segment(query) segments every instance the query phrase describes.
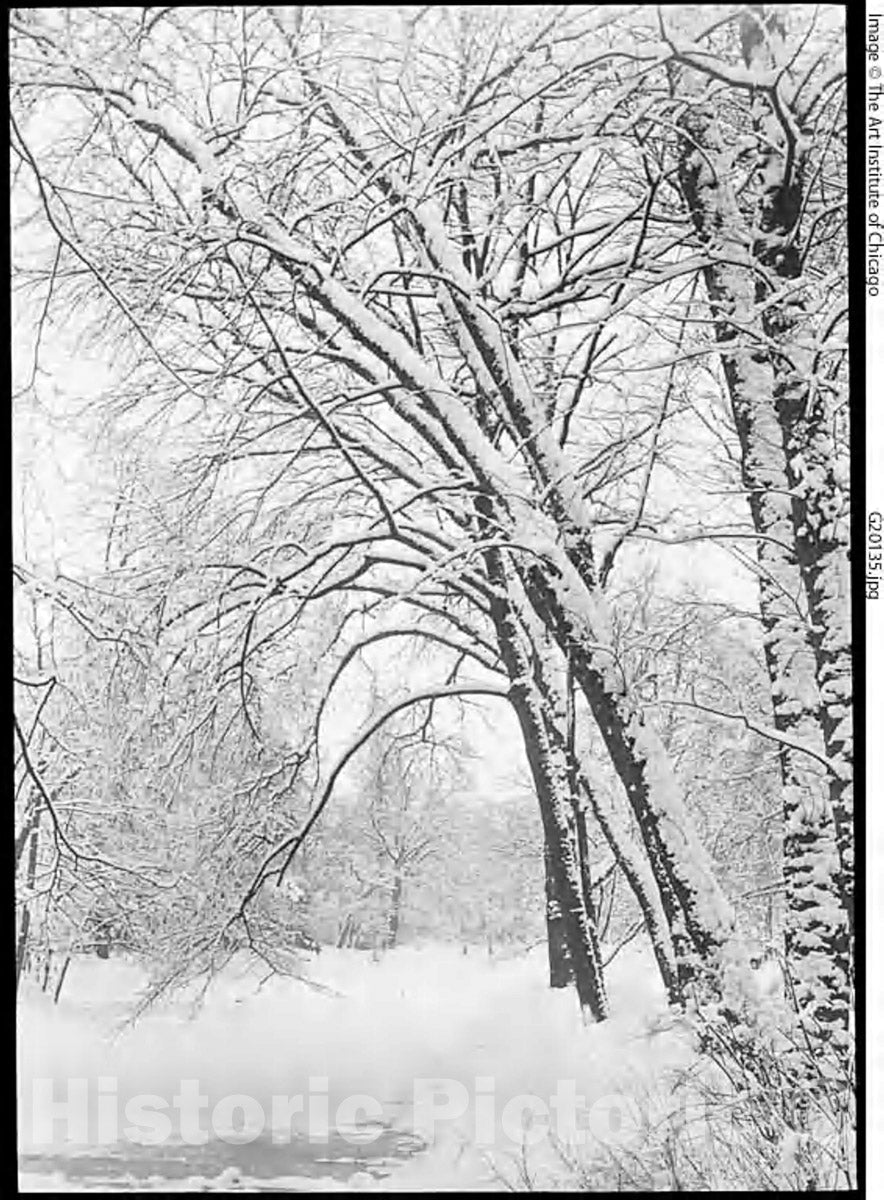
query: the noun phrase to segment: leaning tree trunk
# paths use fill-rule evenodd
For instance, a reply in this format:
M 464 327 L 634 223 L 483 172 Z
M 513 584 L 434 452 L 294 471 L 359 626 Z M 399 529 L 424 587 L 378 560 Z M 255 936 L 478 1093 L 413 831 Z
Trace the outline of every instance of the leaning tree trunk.
M 596 921 L 592 896 L 592 881 L 588 858 L 586 818 L 590 811 L 630 887 L 640 910 L 668 999 L 675 1005 L 683 1003 L 684 995 L 671 930 L 664 910 L 658 885 L 648 862 L 613 807 L 604 804 L 590 782 L 576 743 L 576 731 L 566 722 L 566 734 L 557 722 L 548 719 L 548 736 L 566 757 L 572 806 L 575 816 L 578 850 L 583 868 L 583 884 L 588 910 Z M 545 708 L 548 714 L 555 713 L 554 686 L 544 659 L 534 655 L 535 681 L 545 699 Z M 530 629 L 536 619 L 530 608 L 523 611 L 523 624 Z
M 537 508 L 525 514 L 530 526 L 550 517 L 557 532 L 548 544 L 545 566 L 518 566 L 528 599 L 544 626 L 552 632 L 590 706 L 639 825 L 671 929 L 684 981 L 710 967 L 716 974 L 722 948 L 732 935 L 734 915 L 716 880 L 707 854 L 696 836 L 662 744 L 630 701 L 612 669 L 608 613 L 594 568 L 589 511 L 561 484 L 570 474 L 547 413 L 501 329 L 477 301 L 471 279 L 442 233 L 444 221 L 426 216 L 434 201 L 410 213 L 427 267 L 445 278 L 448 286 L 437 288 L 443 313 L 473 375 L 478 395 L 488 397 L 492 408 L 503 412 L 535 486 L 543 493 L 543 518 Z M 499 513 L 489 513 L 485 532 L 493 537 L 510 525 L 505 509 L 515 497 L 507 494 Z
M 667 921 L 656 880 L 647 861 L 613 808 L 604 804 L 597 793 L 590 785 L 578 763 L 579 777 L 579 790 L 605 839 L 637 902 L 667 996 L 671 1005 L 680 1006 L 684 1001 L 684 992 L 670 927 Z
M 566 549 L 568 560 L 562 564 L 562 571 L 575 572 L 574 560 L 579 561 L 590 582 L 580 574 L 578 579 L 557 580 L 552 572 L 532 566 L 524 570 L 526 596 L 540 619 L 550 626 L 562 652 L 570 657 L 577 684 L 588 703 L 612 763 L 622 783 L 651 866 L 675 950 L 681 990 L 690 980 L 717 973 L 720 951 L 733 933 L 733 911 L 718 885 L 707 853 L 697 837 L 662 744 L 632 702 L 612 663 L 616 659 L 604 626 L 605 600 L 591 584 L 591 562 L 585 536 L 582 551 Z M 594 629 L 585 617 L 588 607 L 597 623 Z M 575 602 L 574 592 L 579 587 L 584 603 Z
M 545 899 L 545 912 L 547 936 L 547 946 L 550 988 L 563 990 L 576 980 L 569 953 L 562 899 L 559 895 L 552 857 L 553 852 L 545 841 L 544 848 Z
M 574 849 L 579 863 L 584 904 L 592 929 L 598 930 L 593 900 L 592 875 L 589 853 L 585 805 L 579 791 L 575 752 L 575 728 L 571 672 L 554 671 L 551 660 L 558 650 L 547 630 L 530 632 L 522 610 L 521 623 L 534 647 L 532 658 L 535 682 L 544 700 L 547 730 L 551 743 L 564 753 L 568 772 L 568 788 L 571 811 Z M 544 856 L 546 887 L 546 913 L 550 984 L 551 988 L 564 988 L 575 979 L 569 955 L 562 908 L 563 898 L 557 892 L 549 845 L 544 846 Z
M 26 874 L 26 882 L 28 898 L 24 901 L 20 920 L 16 950 L 16 990 L 18 990 L 28 956 L 31 921 L 31 908 L 36 880 L 37 863 L 42 805 L 41 797 L 37 796 L 26 828 L 26 835 L 21 844 L 27 843 L 28 851 Z
M 597 925 L 587 843 L 587 820 L 591 813 L 638 905 L 669 1003 L 679 1007 L 685 1000 L 668 923 L 660 899 L 660 891 L 642 851 L 613 807 L 602 803 L 599 795 L 590 784 L 574 745 L 565 749 L 569 766 L 572 809 L 575 813 L 578 857 L 582 865 L 584 899 L 593 922 Z M 563 988 L 572 981 L 560 905 L 549 867 L 548 852 L 545 847 L 547 914 L 547 941 L 549 961 L 549 979 L 553 988 Z M 561 739 L 561 732 L 548 720 L 547 729 L 550 740 Z
M 574 972 L 569 953 L 563 909 L 564 898 L 558 891 L 550 847 L 544 844 L 544 859 L 547 937 L 550 984 L 551 988 L 564 988 L 574 981 Z M 597 932 L 597 920 L 593 898 L 592 873 L 588 855 L 588 839 L 586 827 L 586 814 L 581 796 L 577 789 L 572 775 L 569 785 L 569 797 L 572 815 L 572 838 L 576 857 L 579 864 L 584 905 L 592 929 Z M 555 741 L 554 735 L 550 732 L 551 744 Z
M 539 804 L 545 844 L 548 848 L 552 888 L 560 903 L 562 924 L 580 1005 L 598 1021 L 608 1016 L 608 1004 L 594 927 L 583 895 L 583 880 L 572 823 L 567 764 L 564 757 L 550 741 L 544 707 L 544 698 L 535 684 L 530 656 L 525 647 L 525 636 L 510 599 L 511 590 L 506 563 L 500 550 L 487 548 L 482 554 L 487 575 L 492 587 L 490 608 L 504 666 L 510 680 L 510 695 L 521 729 L 530 771 Z M 484 497 L 477 502 L 482 523 L 491 518 L 490 502 Z
M 587 911 L 598 926 L 592 894 L 593 886 L 588 853 L 586 820 L 590 812 L 628 883 L 641 913 L 667 997 L 674 1006 L 682 1005 L 684 998 L 671 932 L 661 901 L 659 888 L 640 847 L 635 844 L 622 819 L 612 807 L 604 804 L 590 783 L 577 746 L 575 713 L 572 699 L 563 712 L 557 701 L 557 690 L 547 656 L 535 654 L 533 658 L 535 681 L 544 699 L 548 735 L 567 760 L 570 794 Z M 568 969 L 560 948 L 559 933 L 560 906 L 556 903 L 551 912 L 548 902 L 547 921 L 551 980 L 560 978 Z M 523 625 L 537 644 L 542 640 L 536 616 L 529 607 L 523 606 L 520 614 Z M 574 674 L 568 665 L 566 685 L 570 693 Z M 548 883 L 547 896 L 554 895 L 554 888 Z
M 553 636 L 591 710 L 633 812 L 654 873 L 676 951 L 682 983 L 710 969 L 717 974 L 721 950 L 733 933 L 734 913 L 716 880 L 710 859 L 696 835 L 663 746 L 629 696 L 616 670 L 607 602 L 599 585 L 592 551 L 590 518 L 586 509 L 561 487 L 568 474 L 560 449 L 550 430 L 549 414 L 540 409 L 515 355 L 502 343 L 500 333 L 466 294 L 452 292 L 450 305 L 454 328 L 475 371 L 477 386 L 495 393 L 524 451 L 534 483 L 544 494 L 544 514 L 534 510 L 523 514 L 529 528 L 543 529 L 544 520 L 552 519 L 555 537 L 543 538 L 546 562 L 521 558 L 516 566 L 527 600 L 543 627 Z M 508 528 L 509 517 L 500 513 L 500 521 L 487 524 L 490 536 Z M 445 264 L 453 279 L 458 277 L 455 265 Z M 442 254 L 431 259 L 438 267 L 444 263 Z M 522 534 L 516 521 L 515 536 Z

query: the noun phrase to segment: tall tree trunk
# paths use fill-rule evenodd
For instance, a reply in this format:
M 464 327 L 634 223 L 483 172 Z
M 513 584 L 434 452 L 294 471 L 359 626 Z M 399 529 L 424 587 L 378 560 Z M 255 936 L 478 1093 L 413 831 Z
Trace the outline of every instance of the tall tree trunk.
M 560 679 L 562 672 L 554 672 L 550 661 L 557 649 L 548 631 L 544 630 L 528 638 L 534 646 L 533 660 L 535 681 L 544 698 L 548 733 L 551 742 L 564 752 L 568 773 L 568 790 L 571 807 L 574 850 L 579 863 L 584 904 L 592 929 L 597 928 L 592 892 L 592 877 L 589 859 L 585 809 L 578 787 L 575 751 L 575 726 L 572 682 L 570 670 L 565 670 L 564 679 Z M 556 988 L 566 987 L 575 978 L 569 955 L 562 913 L 562 898 L 557 894 L 549 847 L 544 845 L 546 883 L 548 947 L 550 970 L 550 986 Z M 524 613 L 520 622 L 528 633 Z
M 566 758 L 570 793 L 587 909 L 596 925 L 587 842 L 586 817 L 591 812 L 617 863 L 628 882 L 643 918 L 664 987 L 670 1003 L 680 1006 L 684 997 L 671 932 L 661 900 L 659 888 L 647 861 L 613 808 L 603 804 L 590 782 L 577 746 L 573 697 L 564 712 L 564 724 L 556 718 L 561 714 L 548 654 L 534 654 L 533 661 L 535 681 L 543 697 L 547 720 L 548 736 Z M 535 645 L 543 642 L 536 615 L 527 605 L 521 612 L 522 621 Z M 574 671 L 568 663 L 566 687 L 570 697 Z M 548 641 L 547 631 L 542 631 Z
M 552 861 L 552 851 L 545 841 L 544 848 L 545 893 L 545 907 L 550 988 L 556 989 L 567 988 L 574 980 L 574 973 L 570 958 L 561 899 L 558 893 L 556 878 Z
M 539 618 L 551 628 L 561 650 L 572 662 L 575 680 L 588 703 L 633 812 L 659 892 L 676 956 L 680 988 L 692 979 L 717 969 L 718 955 L 733 931 L 733 911 L 716 881 L 707 852 L 697 838 L 662 744 L 634 707 L 613 664 L 616 660 L 609 638 L 596 637 L 584 614 L 587 607 L 603 627 L 604 599 L 581 579 L 564 581 L 565 603 L 549 573 L 532 566 L 524 572 L 526 593 Z M 585 595 L 585 605 L 574 604 L 576 587 Z M 591 564 L 585 560 L 583 570 L 591 570 Z M 574 568 L 570 560 L 562 569 Z
M 30 909 L 25 904 L 21 914 L 16 950 L 16 991 L 18 990 L 27 960 L 28 944 L 31 919 Z
M 569 473 L 543 404 L 539 402 L 520 364 L 518 353 L 476 300 L 469 277 L 441 233 L 445 224 L 434 217 L 428 221 L 423 207 L 412 214 L 429 268 L 444 274 L 455 286 L 438 289 L 441 307 L 473 375 L 478 394 L 502 410 L 535 486 L 544 494 L 543 508 L 557 531 L 549 550 L 550 561 L 561 551 L 557 588 L 546 577 L 551 565 L 521 569 L 527 597 L 544 625 L 552 631 L 590 706 L 637 819 L 659 887 L 684 981 L 702 967 L 718 965 L 718 953 L 733 931 L 733 911 L 717 884 L 709 859 L 695 834 L 662 745 L 626 696 L 611 667 L 606 604 L 599 587 L 593 559 L 590 518 L 584 506 L 561 485 Z M 494 536 L 510 524 L 506 515 L 488 513 L 487 532 Z M 533 526 L 540 514 L 534 509 L 525 516 Z
M 42 801 L 39 795 L 35 800 L 32 812 L 28 822 L 27 835 L 28 854 L 26 873 L 26 884 L 28 895 L 22 907 L 16 950 L 16 991 L 18 990 L 27 959 L 32 918 L 31 907 L 36 879 L 36 875 Z
M 603 804 L 590 785 L 575 751 L 569 762 L 572 807 L 575 814 L 575 832 L 583 882 L 585 903 L 594 925 L 598 922 L 592 895 L 592 878 L 589 870 L 586 824 L 587 814 L 591 813 L 630 889 L 641 913 L 662 982 L 669 1002 L 677 1007 L 683 1003 L 684 996 L 670 931 L 655 879 L 643 854 L 613 809 Z M 552 879 L 547 848 L 545 846 L 546 912 L 551 987 L 562 987 L 572 980 L 564 936 L 561 909 Z M 549 737 L 555 741 L 556 730 L 549 724 Z
M 850 594 L 849 533 L 845 502 L 835 475 L 836 456 L 821 398 L 814 401 L 805 382 L 797 382 L 785 364 L 778 376 L 775 397 L 783 429 L 787 477 L 791 493 L 796 556 L 807 599 L 809 639 L 813 651 L 820 706 L 820 724 L 826 755 L 839 770 L 829 776 L 829 796 L 839 857 L 838 887 L 847 916 L 851 938 L 854 930 L 854 872 L 852 672 L 852 642 Z
M 834 415 L 826 397 L 837 394 L 825 374 L 814 337 L 806 334 L 808 315 L 804 291 L 791 286 L 802 277 L 804 256 L 798 230 L 807 190 L 806 150 L 787 137 L 768 97 L 754 103 L 754 124 L 760 148 L 780 150 L 781 168 L 761 170 L 756 219 L 758 234 L 753 250 L 771 280 L 776 280 L 783 294 L 771 303 L 771 288 L 761 274 L 755 279 L 756 300 L 764 302 L 760 318 L 772 348 L 771 361 L 775 376 L 774 403 L 781 430 L 784 469 L 789 488 L 795 553 L 808 607 L 808 638 L 814 655 L 821 730 L 826 754 L 840 769 L 829 776 L 829 796 L 840 862 L 837 881 L 852 937 L 854 913 L 854 842 L 852 792 L 852 647 L 849 550 L 850 538 L 846 464 L 841 470 L 834 432 Z M 778 37 L 783 32 L 779 15 L 773 6 L 755 5 L 742 16 L 743 58 L 750 71 L 776 69 Z M 795 130 L 805 138 L 813 133 L 795 122 Z
M 571 803 L 568 788 L 568 770 L 564 757 L 550 741 L 542 696 L 534 680 L 531 658 L 525 647 L 525 637 L 513 607 L 510 580 L 502 552 L 496 549 L 486 549 L 483 554 L 486 573 L 493 590 L 490 602 L 491 614 L 500 647 L 501 657 L 510 680 L 510 696 L 520 726 L 536 794 L 538 798 L 545 844 L 548 848 L 552 890 L 559 899 L 564 932 L 580 1005 L 598 1021 L 608 1016 L 608 1005 L 594 928 L 584 900 L 582 876 L 572 825 Z M 486 521 L 492 516 L 488 498 L 479 498 L 478 507 L 481 520 Z
M 592 547 L 590 519 L 586 509 L 561 487 L 567 475 L 560 449 L 550 430 L 549 414 L 539 407 L 514 355 L 468 297 L 452 294 L 450 305 L 455 329 L 475 375 L 477 387 L 496 392 L 524 454 L 531 477 L 544 496 L 544 520 L 550 517 L 557 533 L 546 545 L 545 566 L 519 564 L 518 570 L 527 598 L 543 626 L 553 635 L 589 705 L 633 811 L 655 875 L 673 939 L 683 983 L 708 967 L 717 971 L 719 952 L 733 932 L 734 913 L 716 881 L 711 862 L 696 834 L 662 744 L 631 702 L 615 667 L 607 602 L 598 584 Z M 491 536 L 508 527 L 509 519 L 502 514 L 499 521 L 487 524 Z M 529 530 L 538 524 L 538 511 L 524 513 Z M 446 263 L 446 267 L 456 279 L 457 269 Z M 432 259 L 439 266 L 444 259 L 439 254 Z
M 550 846 L 544 844 L 544 856 L 547 934 L 550 982 L 551 988 L 563 988 L 574 981 L 574 972 L 570 957 L 563 911 L 563 898 L 558 891 Z M 591 928 L 596 932 L 597 923 L 592 891 L 592 877 L 588 854 L 588 842 L 585 813 L 580 796 L 575 792 L 573 778 L 570 785 L 570 797 L 572 813 L 572 838 L 576 857 L 580 867 L 581 885 L 584 905 Z M 595 938 L 597 948 L 597 932 Z
M 764 648 L 776 729 L 822 750 L 826 748 L 819 718 L 820 697 L 807 616 L 802 610 L 804 577 L 797 560 L 792 488 L 784 445 L 781 388 L 758 307 L 757 255 L 749 250 L 749 226 L 726 179 L 716 175 L 711 165 L 723 149 L 712 103 L 694 103 L 685 112 L 680 121 L 685 134 L 679 170 L 680 186 L 711 261 L 704 275 L 741 452 L 742 480 L 756 534 L 760 584 L 760 609 L 765 635 Z M 797 978 L 800 1003 L 827 1030 L 846 1029 L 849 988 L 849 945 L 846 916 L 852 906 L 852 886 L 844 868 L 845 832 L 843 818 L 832 823 L 831 786 L 801 753 L 782 745 L 779 758 L 783 784 L 784 868 L 787 890 L 787 949 Z M 755 327 L 762 336 L 745 348 L 742 331 Z

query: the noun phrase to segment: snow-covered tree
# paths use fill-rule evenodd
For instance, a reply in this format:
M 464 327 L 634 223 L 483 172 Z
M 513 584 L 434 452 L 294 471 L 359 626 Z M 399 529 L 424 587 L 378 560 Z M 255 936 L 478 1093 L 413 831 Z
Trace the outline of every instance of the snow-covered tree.
M 826 1026 L 847 1028 L 853 901 L 851 778 L 852 757 L 849 574 L 849 516 L 844 438 L 846 419 L 846 307 L 844 46 L 842 25 L 827 11 L 752 5 L 693 30 L 661 15 L 661 33 L 671 49 L 669 108 L 679 129 L 678 180 L 705 255 L 704 282 L 740 448 L 741 478 L 757 539 L 761 606 L 775 727 L 783 736 L 780 751 L 786 829 L 783 865 L 788 887 L 788 946 L 804 1001 Z M 791 743 L 810 745 L 828 762 L 826 770 Z
M 799 241 L 837 276 L 838 83 L 822 35 L 735 7 L 681 14 L 674 26 L 653 9 L 537 8 L 18 10 L 12 16 L 13 139 L 19 207 L 38 218 L 52 245 L 37 278 L 44 325 L 63 303 L 86 306 L 127 370 L 109 407 L 141 430 L 156 422 L 201 435 L 180 459 L 178 521 L 201 529 L 199 545 L 166 574 L 185 601 L 167 621 L 202 637 L 215 625 L 240 629 L 230 664 L 246 719 L 261 736 L 248 694 L 254 663 L 298 636 L 306 617 L 334 599 L 343 606 L 324 691 L 337 694 L 371 647 L 425 646 L 438 682 L 415 687 L 388 657 L 389 703 L 326 760 L 309 820 L 268 850 L 243 901 L 245 908 L 286 868 L 320 818 L 350 760 L 398 714 L 485 697 L 515 710 L 543 827 L 550 880 L 582 1004 L 600 1018 L 607 1010 L 581 820 L 589 813 L 637 899 L 670 997 L 720 963 L 735 917 L 687 799 L 688 789 L 646 704 L 647 673 L 625 672 L 618 645 L 618 580 L 638 540 L 730 537 L 755 540 L 790 838 L 785 857 L 792 895 L 791 950 L 806 966 L 802 1001 L 830 1023 L 844 1024 L 844 955 L 833 914 L 849 891 L 848 697 L 839 517 L 843 483 L 826 455 L 840 433 L 841 317 L 800 292 L 805 276 L 831 301 L 814 263 L 794 272 Z M 716 359 L 729 393 L 753 524 L 687 526 L 683 510 L 697 505 L 697 464 L 711 447 L 708 394 L 695 394 L 696 364 Z M 806 190 L 788 228 L 771 223 L 793 193 L 799 160 Z M 592 737 L 575 736 L 577 702 L 592 720 Z M 609 769 L 616 789 L 596 785 Z

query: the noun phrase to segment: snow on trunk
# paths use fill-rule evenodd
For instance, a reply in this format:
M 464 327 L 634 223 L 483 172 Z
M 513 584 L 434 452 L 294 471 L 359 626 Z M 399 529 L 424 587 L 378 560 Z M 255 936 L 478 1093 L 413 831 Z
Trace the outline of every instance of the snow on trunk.
M 581 829 L 585 838 L 585 819 L 591 812 L 630 888 L 642 915 L 664 988 L 671 1003 L 678 1006 L 684 1001 L 683 984 L 687 979 L 679 976 L 679 964 L 686 962 L 687 950 L 683 936 L 675 932 L 682 955 L 677 959 L 670 924 L 662 903 L 660 888 L 646 856 L 631 835 L 626 819 L 615 806 L 604 802 L 600 793 L 591 783 L 592 766 L 588 756 L 581 754 L 574 737 L 563 737 L 563 720 L 550 719 L 549 713 L 565 718 L 558 700 L 549 654 L 535 655 L 534 668 L 537 685 L 546 700 L 547 726 L 550 739 L 557 744 L 567 761 L 579 846 Z M 535 645 L 551 640 L 529 604 L 518 602 L 519 619 Z M 584 878 L 584 893 L 590 897 L 591 882 Z M 573 684 L 573 670 L 568 666 L 567 685 Z M 680 930 L 680 919 L 675 909 L 676 928 Z M 587 862 L 585 850 L 580 861 Z
M 680 120 L 685 136 L 680 164 L 680 184 L 698 233 L 706 245 L 710 260 L 704 275 L 741 452 L 742 480 L 756 533 L 760 581 L 760 602 L 775 728 L 829 750 L 818 713 L 826 708 L 820 693 L 813 615 L 804 612 L 806 571 L 800 570 L 793 504 L 793 492 L 782 413 L 782 387 L 759 303 L 758 264 L 750 228 L 725 176 L 713 167 L 723 161 L 722 141 L 711 104 L 692 104 Z M 846 1029 L 849 967 L 846 913 L 849 909 L 845 874 L 834 848 L 831 792 L 839 783 L 819 776 L 797 752 L 783 745 L 780 752 L 784 818 L 784 873 L 787 885 L 787 943 L 801 1005 L 827 1029 Z M 749 341 L 744 335 L 754 330 L 757 336 Z
M 820 705 L 820 723 L 827 756 L 841 769 L 830 778 L 830 798 L 839 854 L 838 885 L 852 935 L 854 898 L 852 782 L 852 652 L 849 551 L 850 536 L 847 474 L 840 471 L 832 407 L 844 399 L 822 367 L 819 350 L 826 348 L 822 330 L 816 330 L 807 299 L 813 295 L 804 273 L 805 253 L 800 238 L 800 221 L 808 196 L 810 133 L 791 111 L 794 101 L 784 72 L 774 94 L 758 95 L 752 107 L 754 129 L 766 158 L 756 203 L 755 226 L 758 232 L 754 249 L 767 274 L 755 281 L 764 330 L 772 346 L 781 348 L 770 357 L 775 375 L 774 400 L 781 427 L 797 561 L 806 596 Z M 776 8 L 763 8 L 742 18 L 744 61 L 756 76 L 782 68 L 788 57 Z M 769 280 L 773 280 L 780 293 L 772 298 Z
M 544 698 L 536 684 L 529 651 L 511 599 L 512 591 L 507 567 L 501 550 L 489 549 L 482 552 L 488 576 L 495 590 L 491 603 L 491 615 L 499 641 L 501 657 L 510 680 L 510 695 L 521 729 L 530 771 L 539 803 L 550 876 L 550 886 L 562 924 L 569 962 L 581 1005 L 600 1021 L 609 1014 L 593 914 L 587 908 L 577 842 L 574 831 L 567 761 L 549 737 Z M 483 519 L 489 518 L 487 502 Z
M 696 837 L 662 744 L 629 704 L 611 667 L 610 618 L 598 585 L 591 539 L 591 518 L 581 499 L 562 485 L 570 474 L 546 413 L 536 400 L 520 365 L 497 325 L 485 314 L 475 298 L 473 282 L 458 262 L 434 209 L 425 203 L 415 216 L 428 262 L 456 284 L 441 300 L 478 388 L 493 394 L 519 438 L 522 455 L 531 476 L 541 488 L 545 507 L 557 528 L 556 555 L 564 560 L 558 576 L 565 585 L 552 600 L 538 568 L 528 569 L 528 595 L 543 623 L 553 629 L 566 660 L 573 657 L 575 676 L 590 705 L 639 824 L 668 914 L 674 944 L 679 948 L 683 983 L 697 965 L 689 963 L 688 942 L 701 960 L 707 960 L 729 939 L 734 916 L 714 877 L 710 860 Z
M 786 436 L 788 481 L 792 492 L 796 556 L 806 596 L 820 705 L 820 722 L 826 754 L 841 770 L 830 777 L 830 799 L 839 853 L 839 887 L 852 933 L 854 916 L 852 650 L 850 595 L 849 530 L 845 501 L 835 471 L 836 454 L 822 404 L 814 407 L 808 385 L 789 376 L 784 369 L 777 383 L 777 397 Z
M 604 641 L 596 631 L 609 634 L 610 623 L 603 597 L 591 593 L 564 552 L 560 548 L 551 571 L 532 566 L 524 568 L 523 577 L 527 597 L 541 620 L 549 624 L 563 653 L 570 656 L 574 677 L 588 703 L 633 812 L 653 871 L 685 981 L 705 963 L 712 966 L 733 932 L 734 914 L 716 879 L 709 856 L 697 836 L 661 742 L 632 701 L 619 674 L 609 635 Z M 592 564 L 584 557 L 585 568 Z

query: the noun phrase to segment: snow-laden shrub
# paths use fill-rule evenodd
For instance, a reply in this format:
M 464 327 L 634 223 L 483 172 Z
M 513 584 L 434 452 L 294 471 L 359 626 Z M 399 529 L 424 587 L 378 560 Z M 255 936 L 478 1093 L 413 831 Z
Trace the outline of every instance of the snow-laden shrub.
M 760 1005 L 741 1014 L 706 1013 L 692 1018 L 699 1050 L 687 1066 L 673 1067 L 636 1089 L 629 1106 L 642 1115 L 637 1136 L 587 1139 L 579 1145 L 551 1133 L 544 1154 L 527 1151 L 504 1172 L 506 1185 L 515 1190 L 713 1191 L 752 1190 L 846 1190 L 856 1186 L 856 1125 L 853 1045 L 837 1047 L 814 1038 L 779 1007 Z

